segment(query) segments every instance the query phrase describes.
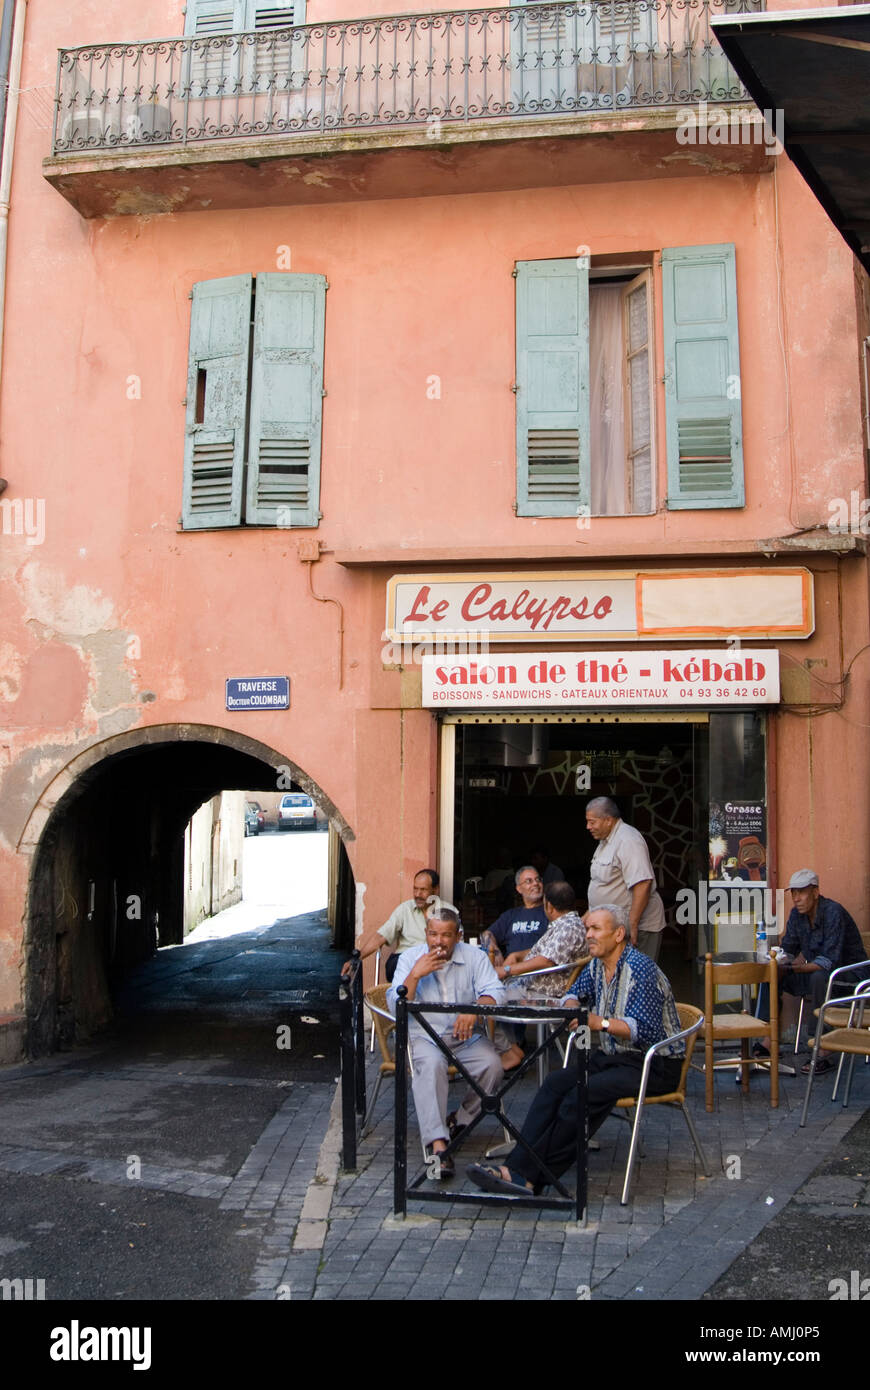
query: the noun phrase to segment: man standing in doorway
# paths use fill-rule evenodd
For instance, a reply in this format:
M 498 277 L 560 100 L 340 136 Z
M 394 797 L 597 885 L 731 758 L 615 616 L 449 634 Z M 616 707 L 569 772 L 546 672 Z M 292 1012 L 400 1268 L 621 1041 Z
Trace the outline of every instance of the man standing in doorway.
M 662 933 L 665 925 L 664 907 L 656 886 L 655 877 L 646 843 L 641 833 L 624 822 L 614 801 L 606 797 L 591 799 L 586 808 L 586 827 L 598 844 L 591 863 L 588 902 L 590 911 L 608 902 L 624 907 L 628 915 L 629 942 L 654 961 L 658 960 Z
M 413 881 L 413 898 L 401 903 L 382 926 L 372 930 L 359 941 L 357 948 L 364 959 L 385 945 L 392 946 L 392 952 L 386 961 L 385 973 L 387 981 L 392 981 L 401 953 L 413 946 L 421 945 L 426 942 L 427 910 L 442 906 L 455 913 L 456 909 L 449 902 L 442 903 L 437 894 L 440 878 L 436 870 L 427 868 L 416 874 Z M 346 976 L 351 966 L 351 961 L 346 961 L 341 973 Z

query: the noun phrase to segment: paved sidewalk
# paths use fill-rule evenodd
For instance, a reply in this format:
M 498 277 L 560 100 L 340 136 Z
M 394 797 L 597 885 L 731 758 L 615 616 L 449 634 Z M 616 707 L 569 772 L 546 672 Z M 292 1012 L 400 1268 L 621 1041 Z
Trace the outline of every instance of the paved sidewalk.
M 682 1116 L 668 1107 L 651 1107 L 644 1122 L 644 1157 L 638 1162 L 630 1205 L 619 1205 L 629 1126 L 612 1116 L 599 1132 L 601 1151 L 590 1155 L 588 1227 L 580 1232 L 559 1213 L 410 1202 L 405 1223 L 392 1220 L 392 1084 L 384 1084 L 373 1133 L 360 1144 L 358 1173 L 338 1176 L 321 1251 L 290 1253 L 276 1280 L 294 1299 L 623 1300 L 700 1299 L 782 1210 L 813 1171 L 833 1152 L 870 1105 L 870 1069 L 858 1067 L 849 1110 L 830 1102 L 831 1078 L 816 1083 L 807 1128 L 798 1128 L 806 1079 L 782 1077 L 780 1109 L 769 1109 L 767 1075 L 754 1073 L 747 1100 L 727 1072 L 717 1075 L 716 1110 L 708 1116 L 704 1109 L 703 1077 L 694 1071 L 690 1078 L 689 1101 L 714 1176 L 704 1178 Z M 475 1190 L 464 1176 L 465 1164 L 480 1157 L 486 1144 L 497 1142 L 497 1132 L 487 1120 L 458 1154 L 454 1190 Z M 419 1159 L 414 1119 L 409 1123 L 409 1163 Z M 514 1105 L 521 1115 L 535 1089 L 530 1082 Z M 828 1298 L 826 1281 L 814 1296 L 803 1287 L 800 1297 Z

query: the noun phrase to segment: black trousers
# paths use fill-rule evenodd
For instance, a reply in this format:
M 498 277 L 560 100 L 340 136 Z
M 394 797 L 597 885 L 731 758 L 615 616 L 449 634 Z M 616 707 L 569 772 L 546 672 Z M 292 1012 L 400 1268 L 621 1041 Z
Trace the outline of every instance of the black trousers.
M 822 969 L 815 971 L 798 973 L 791 970 L 780 972 L 779 981 L 780 1003 L 784 992 L 798 998 L 803 997 L 808 999 L 812 1010 L 820 1008 L 824 1000 L 831 972 Z M 834 994 L 852 994 L 856 984 L 867 977 L 865 973 L 854 976 L 847 974 L 836 978 Z M 761 985 L 758 1016 L 763 1020 L 769 1021 L 770 1014 L 768 985 Z M 814 1021 L 810 1020 L 810 1034 L 814 1031 Z
M 548 1076 L 533 1101 L 521 1131 L 523 1139 L 535 1149 L 554 1176 L 559 1177 L 575 1163 L 577 1141 L 576 1064 Z M 636 1094 L 640 1084 L 643 1062 L 642 1053 L 609 1054 L 598 1049 L 590 1054 L 588 1080 L 588 1113 L 590 1138 L 610 1113 L 618 1099 Z M 655 1057 L 651 1066 L 648 1094 L 666 1094 L 678 1085 L 682 1059 Z M 506 1162 L 510 1170 L 539 1187 L 546 1182 L 536 1161 L 518 1144 Z

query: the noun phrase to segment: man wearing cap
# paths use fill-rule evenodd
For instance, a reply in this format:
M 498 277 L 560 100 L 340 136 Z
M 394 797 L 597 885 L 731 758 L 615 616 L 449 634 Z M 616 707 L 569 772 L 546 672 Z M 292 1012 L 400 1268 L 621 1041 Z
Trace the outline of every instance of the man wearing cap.
M 789 883 L 793 904 L 781 944 L 782 955 L 778 958 L 780 992 L 808 998 L 812 1009 L 820 1007 L 824 1000 L 830 974 L 836 968 L 866 960 L 866 955 L 858 929 L 850 914 L 838 903 L 819 894 L 819 876 L 811 869 L 802 869 L 793 874 Z M 815 1071 L 827 1070 L 832 1065 L 828 1059 L 819 1059 Z

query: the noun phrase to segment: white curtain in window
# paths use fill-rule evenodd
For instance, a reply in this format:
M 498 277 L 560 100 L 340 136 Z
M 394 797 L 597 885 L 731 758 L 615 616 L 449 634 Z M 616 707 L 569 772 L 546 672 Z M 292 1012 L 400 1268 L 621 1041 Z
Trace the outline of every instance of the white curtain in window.
M 590 387 L 591 513 L 602 515 L 622 515 L 626 509 L 626 456 L 623 384 L 623 332 L 622 285 L 590 285 Z

